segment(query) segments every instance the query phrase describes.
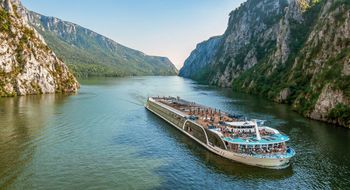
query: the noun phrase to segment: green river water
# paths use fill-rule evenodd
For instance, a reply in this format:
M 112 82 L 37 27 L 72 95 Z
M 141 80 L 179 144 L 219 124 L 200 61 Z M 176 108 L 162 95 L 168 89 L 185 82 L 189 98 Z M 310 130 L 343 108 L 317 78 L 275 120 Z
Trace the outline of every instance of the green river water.
M 10 98 L 0 98 L 0 189 L 277 189 L 350 189 L 350 130 L 333 126 L 304 118 L 292 111 L 290 107 L 270 102 L 261 97 L 252 96 L 233 92 L 229 89 L 220 89 L 197 84 L 193 81 L 177 77 L 136 77 L 119 79 L 103 78 L 81 80 L 81 89 L 77 95 L 45 95 Z M 148 96 L 156 95 L 176 96 L 230 112 L 242 114 L 250 118 L 269 120 L 268 125 L 277 129 L 290 136 L 289 145 L 296 150 L 296 155 L 292 160 L 292 164 L 289 168 L 281 170 L 262 169 L 233 162 L 214 155 L 153 114 L 147 111 L 143 106 Z

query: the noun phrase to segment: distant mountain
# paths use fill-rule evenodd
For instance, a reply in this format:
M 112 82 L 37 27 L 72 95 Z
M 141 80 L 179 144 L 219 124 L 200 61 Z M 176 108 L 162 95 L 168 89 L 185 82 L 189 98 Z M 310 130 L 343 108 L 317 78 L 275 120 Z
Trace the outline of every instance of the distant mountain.
M 139 51 L 129 48 L 117 43 L 110 39 L 74 23 L 63 21 L 57 18 L 44 16 L 31 11 L 27 11 L 28 22 L 43 36 L 48 45 L 56 53 L 58 57 L 62 59 L 75 74 L 79 76 L 122 76 L 145 75 L 177 75 L 177 70 L 176 68 L 167 57 L 149 56 Z
M 230 87 L 237 91 L 261 95 L 277 102 L 292 104 L 295 110 L 307 117 L 328 122 L 350 127 L 350 0 L 248 0 L 235 10 L 231 12 L 227 30 L 223 35 L 199 44 L 186 61 L 179 73 L 183 77 L 191 78 L 202 82 L 223 87 Z
M 24 10 L 19 0 L 0 0 L 0 96 L 12 96 L 34 94 L 52 93 L 59 92 L 75 92 L 79 88 L 79 84 L 71 72 L 70 73 L 66 65 L 60 60 L 56 56 L 46 44 L 41 35 L 32 27 L 28 23 L 26 17 L 22 14 Z

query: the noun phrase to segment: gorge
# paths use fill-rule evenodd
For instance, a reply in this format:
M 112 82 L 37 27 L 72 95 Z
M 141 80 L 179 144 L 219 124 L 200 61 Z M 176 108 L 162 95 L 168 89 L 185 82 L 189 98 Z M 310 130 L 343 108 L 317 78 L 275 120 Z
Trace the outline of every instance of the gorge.
M 117 0 L 96 1 L 92 0 L 0 0 L 0 190 L 93 189 L 262 189 L 349 189 L 350 185 L 350 34 L 350 0 Z M 178 66 L 187 59 L 179 72 L 170 59 Z M 169 57 L 147 55 L 141 51 L 156 55 L 165 55 Z M 229 22 L 225 22 L 230 11 Z M 198 44 L 203 39 L 209 39 Z

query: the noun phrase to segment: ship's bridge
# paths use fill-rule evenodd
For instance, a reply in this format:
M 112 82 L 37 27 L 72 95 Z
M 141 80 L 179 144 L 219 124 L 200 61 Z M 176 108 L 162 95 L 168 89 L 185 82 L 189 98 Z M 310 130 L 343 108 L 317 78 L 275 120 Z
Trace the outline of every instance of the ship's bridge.
M 229 126 L 230 126 L 234 128 L 242 129 L 247 128 L 254 128 L 255 126 L 255 122 L 251 121 L 235 121 L 233 122 L 224 122 Z

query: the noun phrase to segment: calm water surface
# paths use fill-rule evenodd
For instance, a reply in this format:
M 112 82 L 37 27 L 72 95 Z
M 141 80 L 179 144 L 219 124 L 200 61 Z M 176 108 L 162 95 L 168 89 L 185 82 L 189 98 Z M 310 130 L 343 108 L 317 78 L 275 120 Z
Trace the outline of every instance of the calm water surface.
M 287 189 L 343 189 L 350 188 L 350 130 L 339 128 L 302 118 L 287 106 L 272 103 L 261 98 L 232 92 L 227 89 L 219 89 L 197 84 L 195 82 L 177 77 L 142 77 L 138 78 L 108 79 L 90 79 L 81 81 L 82 86 L 79 94 L 70 96 L 58 95 L 48 95 L 13 98 L 0 98 L 0 189 L 215 189 L 273 189 L 277 187 Z M 219 157 L 209 152 L 162 120 L 145 110 L 143 106 L 147 97 L 153 95 L 168 95 L 177 96 L 228 111 L 243 114 L 249 117 L 268 120 L 270 125 L 292 137 L 290 144 L 298 154 L 293 158 L 291 167 L 283 170 L 268 170 L 239 164 Z

